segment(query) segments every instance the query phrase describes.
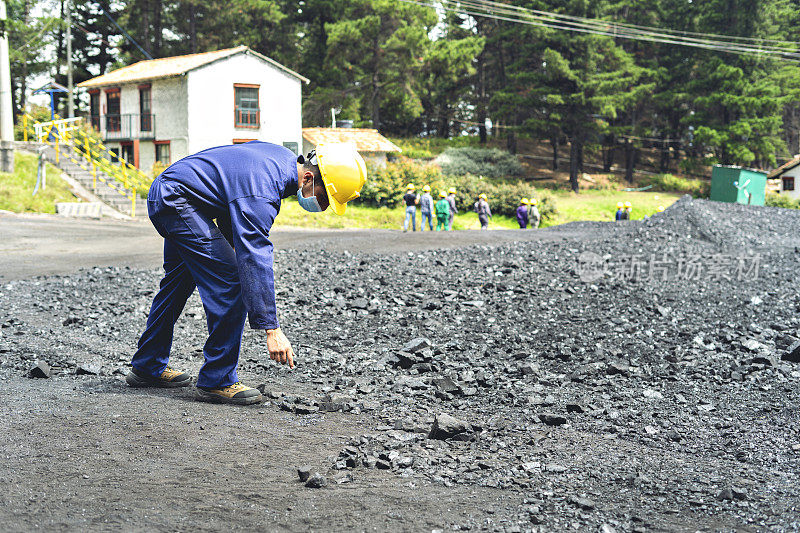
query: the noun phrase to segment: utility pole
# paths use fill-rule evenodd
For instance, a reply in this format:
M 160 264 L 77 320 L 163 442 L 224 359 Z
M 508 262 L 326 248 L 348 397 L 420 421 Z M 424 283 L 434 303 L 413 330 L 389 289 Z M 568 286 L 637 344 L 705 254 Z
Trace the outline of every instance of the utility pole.
M 71 7 L 71 2 L 67 0 L 65 5 L 66 11 L 66 44 L 67 66 L 68 110 L 68 118 L 74 118 L 74 100 L 73 73 L 72 52 Z
M 14 161 L 13 142 L 14 138 L 13 123 L 13 115 L 11 95 L 11 84 L 8 39 L 6 28 L 7 13 L 5 0 L 0 0 L 0 171 L 13 172 Z

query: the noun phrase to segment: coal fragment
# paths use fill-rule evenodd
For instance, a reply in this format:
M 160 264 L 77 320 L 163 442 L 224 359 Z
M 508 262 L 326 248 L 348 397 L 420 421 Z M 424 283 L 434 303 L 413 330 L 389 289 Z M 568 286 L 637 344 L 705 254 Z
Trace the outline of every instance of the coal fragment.
M 29 370 L 28 376 L 31 378 L 36 378 L 45 379 L 51 377 L 51 367 L 46 362 L 42 361 L 38 361 L 36 365 Z
M 75 375 L 99 375 L 101 371 L 101 366 L 94 364 L 81 364 L 76 368 Z
M 800 341 L 797 341 L 792 344 L 782 356 L 781 359 L 785 361 L 800 363 Z
M 459 435 L 467 433 L 470 429 L 470 426 L 465 422 L 443 413 L 435 417 L 433 425 L 429 434 L 429 438 L 433 439 L 444 440 L 453 438 Z
M 564 416 L 551 413 L 539 413 L 538 417 L 540 421 L 549 426 L 557 426 L 565 424 L 568 420 Z
M 429 339 L 422 337 L 418 337 L 408 342 L 401 350 L 402 352 L 406 352 L 411 354 L 415 354 L 433 346 Z
M 593 510 L 595 507 L 595 503 L 591 500 L 587 498 L 581 497 L 577 497 L 573 496 L 569 498 L 569 502 L 581 509 L 586 510 Z
M 307 466 L 302 466 L 297 468 L 297 473 L 299 478 L 301 482 L 306 482 L 309 478 L 311 474 L 311 467 Z
M 316 472 L 309 477 L 305 483 L 306 488 L 321 488 L 326 487 L 328 483 L 326 477 Z

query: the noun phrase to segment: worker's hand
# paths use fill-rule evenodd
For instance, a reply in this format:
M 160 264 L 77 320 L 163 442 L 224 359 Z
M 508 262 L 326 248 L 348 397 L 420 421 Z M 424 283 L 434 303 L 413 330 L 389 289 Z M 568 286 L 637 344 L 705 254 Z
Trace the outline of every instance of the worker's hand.
M 282 364 L 288 364 L 291 369 L 295 367 L 293 360 L 294 354 L 291 344 L 280 328 L 272 330 L 266 330 L 267 342 L 267 346 L 271 359 Z

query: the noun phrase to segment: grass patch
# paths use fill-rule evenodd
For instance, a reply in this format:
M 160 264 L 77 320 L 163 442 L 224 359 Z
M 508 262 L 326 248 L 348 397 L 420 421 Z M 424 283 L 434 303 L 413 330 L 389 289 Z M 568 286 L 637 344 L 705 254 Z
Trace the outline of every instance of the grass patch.
M 38 156 L 20 152 L 15 152 L 14 173 L 8 173 L 0 172 L 0 209 L 20 213 L 28 212 L 47 213 L 55 213 L 55 203 L 60 202 L 75 201 L 75 197 L 70 191 L 68 184 L 60 178 L 61 173 L 59 169 L 48 163 L 46 180 L 47 184 L 46 190 L 40 190 L 36 196 L 32 196 L 37 176 Z
M 659 175 L 646 176 L 640 179 L 640 186 L 645 186 L 652 185 L 654 191 L 673 192 L 677 192 L 689 194 L 696 198 L 703 197 L 708 197 L 710 190 L 710 182 L 696 179 L 683 178 L 670 174 L 657 174 Z
M 550 221 L 545 225 L 553 225 L 582 220 L 587 221 L 614 221 L 617 201 L 631 201 L 633 209 L 631 219 L 641 219 L 656 212 L 658 206 L 668 207 L 682 195 L 677 193 L 627 192 L 613 191 L 609 190 L 585 191 L 578 194 L 561 190 L 563 191 L 552 191 L 558 211 L 554 221 Z
M 402 149 L 402 155 L 412 159 L 431 159 L 436 157 L 448 148 L 471 147 L 476 147 L 481 145 L 477 136 L 460 136 L 448 139 L 436 137 L 426 138 L 390 138 L 392 142 Z

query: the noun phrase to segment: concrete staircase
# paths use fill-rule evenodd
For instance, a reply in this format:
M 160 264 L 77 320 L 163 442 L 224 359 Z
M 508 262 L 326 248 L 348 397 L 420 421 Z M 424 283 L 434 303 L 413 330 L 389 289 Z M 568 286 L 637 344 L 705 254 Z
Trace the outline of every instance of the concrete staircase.
M 60 154 L 57 162 L 55 148 L 46 143 L 28 142 L 16 142 L 17 148 L 25 151 L 36 153 L 43 149 L 47 161 L 56 166 L 88 190 L 92 192 L 104 203 L 115 210 L 131 217 L 132 205 L 131 197 L 127 196 L 131 192 L 124 189 L 114 179 L 98 169 L 96 183 L 92 171 L 92 165 L 81 154 L 76 152 L 69 146 L 60 145 Z M 147 209 L 146 200 L 136 197 L 135 218 L 147 217 Z M 109 183 L 115 186 L 118 190 L 114 189 Z M 75 159 L 78 163 L 73 162 L 71 158 Z

